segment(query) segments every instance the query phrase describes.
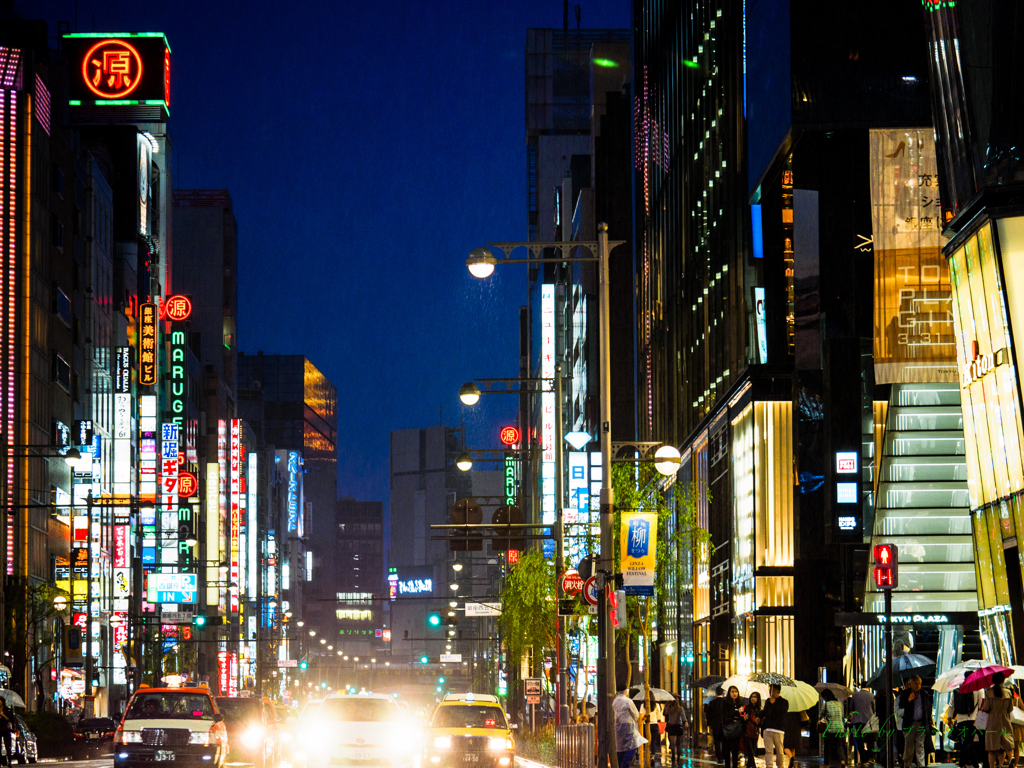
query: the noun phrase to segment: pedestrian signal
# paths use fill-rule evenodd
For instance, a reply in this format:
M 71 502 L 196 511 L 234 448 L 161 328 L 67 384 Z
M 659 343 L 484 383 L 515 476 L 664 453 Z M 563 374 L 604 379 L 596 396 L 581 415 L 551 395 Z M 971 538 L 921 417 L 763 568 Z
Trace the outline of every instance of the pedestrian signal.
M 898 547 L 893 544 L 880 544 L 873 547 L 874 563 L 873 574 L 876 587 L 881 590 L 892 590 L 898 588 Z

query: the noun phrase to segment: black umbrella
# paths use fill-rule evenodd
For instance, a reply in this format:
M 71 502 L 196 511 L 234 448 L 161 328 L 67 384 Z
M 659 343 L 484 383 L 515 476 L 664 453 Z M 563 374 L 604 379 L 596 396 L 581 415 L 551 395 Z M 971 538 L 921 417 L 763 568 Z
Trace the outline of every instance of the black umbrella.
M 935 662 L 921 655 L 909 653 L 894 657 L 893 663 L 893 683 L 902 684 L 906 680 L 916 675 L 923 677 L 933 675 L 935 668 Z M 888 662 L 882 664 L 870 680 L 873 687 L 884 686 L 886 681 L 886 670 Z
M 693 685 L 702 689 L 704 689 L 721 684 L 726 678 L 721 676 L 713 675 L 708 675 L 694 681 Z

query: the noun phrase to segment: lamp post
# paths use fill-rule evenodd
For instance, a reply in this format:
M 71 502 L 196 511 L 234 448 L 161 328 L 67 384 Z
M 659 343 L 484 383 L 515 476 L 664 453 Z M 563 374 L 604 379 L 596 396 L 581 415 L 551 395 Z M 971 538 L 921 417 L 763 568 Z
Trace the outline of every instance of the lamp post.
M 608 241 L 607 224 L 599 223 L 597 242 L 523 242 L 490 244 L 502 252 L 500 259 L 488 248 L 475 248 L 465 262 L 472 275 L 482 278 L 489 276 L 497 263 L 536 263 L 597 262 L 599 281 L 598 301 L 599 319 L 599 394 L 600 408 L 599 429 L 601 453 L 602 483 L 600 498 L 600 553 L 598 561 L 599 582 L 602 586 L 598 601 L 599 638 L 598 688 L 600 717 L 598 724 L 599 741 L 598 765 L 603 768 L 608 764 L 608 757 L 616 753 L 614 714 L 612 708 L 615 683 L 614 654 L 614 630 L 606 614 L 606 586 L 612 582 L 612 526 L 614 502 L 611 484 L 610 334 L 609 313 L 609 251 L 624 241 Z M 548 249 L 558 249 L 563 257 L 576 248 L 585 248 L 591 252 L 591 257 L 543 259 L 543 252 Z M 530 255 L 524 259 L 513 259 L 510 254 L 518 248 L 526 248 Z

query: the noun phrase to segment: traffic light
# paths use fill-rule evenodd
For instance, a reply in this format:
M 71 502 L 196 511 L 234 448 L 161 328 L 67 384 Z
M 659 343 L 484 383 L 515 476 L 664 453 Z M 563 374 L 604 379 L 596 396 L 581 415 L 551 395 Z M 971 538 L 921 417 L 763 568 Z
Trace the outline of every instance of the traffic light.
M 483 537 L 480 529 L 461 528 L 449 529 L 449 545 L 450 551 L 483 551 Z M 461 499 L 454 504 L 450 511 L 450 522 L 454 525 L 480 524 L 482 520 L 482 508 L 472 499 Z
M 429 612 L 426 619 L 428 627 L 432 628 L 436 628 L 441 626 L 442 622 L 442 618 L 439 612 Z
M 194 615 L 193 622 L 196 627 L 201 627 L 205 626 L 207 622 L 207 618 L 202 615 Z
M 429 663 L 429 658 L 425 655 L 424 655 L 420 657 L 420 662 L 425 665 Z
M 873 547 L 874 563 L 873 575 L 877 588 L 881 590 L 891 590 L 898 587 L 898 547 L 894 544 L 880 544 Z
M 439 685 L 443 685 L 445 683 L 445 679 L 443 676 L 439 676 L 441 677 L 438 677 L 438 683 Z
M 444 618 L 444 624 L 447 626 L 457 626 L 459 622 L 459 619 L 457 615 L 454 615 L 454 612 L 449 612 L 451 613 Z
M 308 661 L 304 659 L 300 661 L 298 665 L 299 669 L 305 671 L 308 667 Z
M 492 550 L 504 552 L 511 550 L 525 550 L 525 541 L 521 538 L 522 529 L 504 527 L 513 524 L 520 524 L 524 522 L 523 515 L 519 507 L 505 504 L 497 508 L 492 516 L 492 523 L 495 527 L 491 542 Z
M 327 683 L 326 681 L 322 681 L 320 684 L 321 689 L 326 689 L 327 687 Z
M 193 615 L 193 624 L 198 628 L 202 628 L 206 626 L 213 626 L 224 625 L 226 622 L 224 616 L 215 616 Z

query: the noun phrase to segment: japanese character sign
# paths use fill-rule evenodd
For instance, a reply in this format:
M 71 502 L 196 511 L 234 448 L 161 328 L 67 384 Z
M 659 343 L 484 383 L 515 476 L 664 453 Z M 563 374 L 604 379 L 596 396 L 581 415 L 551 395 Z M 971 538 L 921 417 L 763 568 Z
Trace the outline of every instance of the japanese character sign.
M 133 92 L 142 80 L 143 68 L 142 58 L 134 46 L 124 40 L 110 39 L 101 41 L 90 48 L 84 57 L 82 63 L 82 74 L 85 84 L 91 92 L 101 99 L 123 99 Z
M 161 303 L 161 317 L 174 321 L 182 321 L 186 319 L 190 316 L 192 308 L 191 302 L 188 297 L 180 295 L 175 295 L 168 298 Z
M 157 361 L 157 306 L 152 303 L 145 303 L 140 306 L 140 318 L 139 339 L 140 351 L 139 384 L 143 386 L 152 386 L 156 384 Z
M 655 575 L 655 562 L 657 523 L 657 515 L 649 513 L 622 513 L 620 549 L 622 556 L 623 585 L 627 595 L 652 595 Z

